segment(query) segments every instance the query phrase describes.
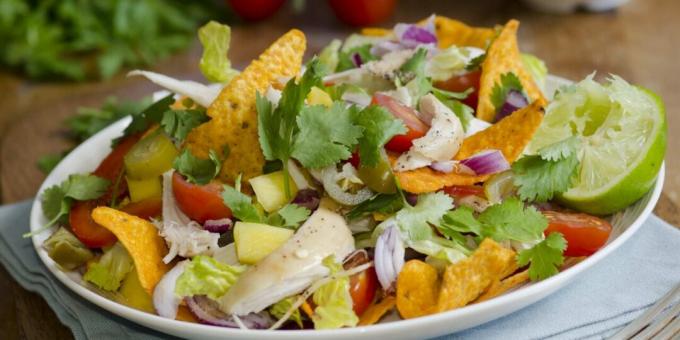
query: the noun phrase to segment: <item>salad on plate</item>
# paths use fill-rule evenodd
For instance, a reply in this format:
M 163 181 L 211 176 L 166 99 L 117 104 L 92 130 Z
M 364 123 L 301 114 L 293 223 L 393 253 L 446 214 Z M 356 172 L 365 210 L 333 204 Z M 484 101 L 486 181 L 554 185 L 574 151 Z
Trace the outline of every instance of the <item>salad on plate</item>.
M 476 304 L 555 275 L 606 245 L 612 228 L 608 216 L 634 203 L 651 188 L 664 158 L 666 127 L 663 104 L 656 95 L 613 74 L 601 83 L 592 75 L 546 94 L 547 68 L 539 58 L 519 51 L 516 19 L 493 28 L 472 27 L 452 19 L 434 15 L 415 24 L 399 23 L 391 29 L 367 28 L 342 40 L 334 40 L 304 65 L 305 34 L 294 29 L 283 35 L 241 72 L 232 69 L 228 56 L 231 28 L 212 21 L 198 31 L 204 52 L 199 65 L 210 86 L 137 69 L 130 76 L 142 76 L 168 90 L 146 109 L 133 115 L 123 134 L 111 142 L 112 149 L 92 173 L 77 173 L 40 193 L 46 224 L 42 230 L 53 234 L 41 245 L 62 270 L 82 274 L 82 284 L 109 299 L 162 317 L 223 327 L 257 329 L 330 329 L 371 325 L 381 321 L 416 318 Z

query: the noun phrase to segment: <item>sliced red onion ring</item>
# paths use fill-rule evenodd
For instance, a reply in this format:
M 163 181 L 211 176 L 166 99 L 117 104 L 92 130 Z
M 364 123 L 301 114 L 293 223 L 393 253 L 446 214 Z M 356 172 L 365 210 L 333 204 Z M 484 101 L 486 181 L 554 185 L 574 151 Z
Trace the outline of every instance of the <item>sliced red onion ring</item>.
M 217 233 L 223 233 L 228 231 L 232 228 L 233 224 L 232 220 L 228 218 L 222 218 L 224 219 L 212 220 L 206 220 L 203 226 L 204 229 L 210 232 Z
M 395 25 L 394 30 L 395 35 L 402 44 L 410 47 L 414 47 L 421 44 L 437 44 L 437 38 L 434 32 L 429 31 L 427 27 L 421 27 L 417 25 L 413 24 L 405 24 L 402 23 Z
M 453 160 L 448 160 L 450 161 L 437 161 L 433 162 L 430 166 L 430 168 L 436 171 L 444 173 L 449 173 L 453 172 L 456 167 L 457 161 Z
M 292 202 L 292 203 L 306 208 L 313 212 L 317 209 L 320 203 L 320 195 L 316 190 L 312 189 L 304 189 L 298 191 L 295 197 Z
M 410 193 L 406 193 L 405 196 L 406 202 L 410 204 L 408 205 L 414 206 L 417 204 L 418 200 L 418 195 L 416 194 Z
M 513 89 L 508 92 L 506 96 L 505 101 L 496 117 L 497 121 L 528 105 L 528 101 L 526 97 L 519 91 Z
M 396 225 L 389 225 L 378 238 L 375 249 L 374 261 L 375 269 L 378 280 L 385 291 L 391 289 L 399 274 L 403 266 L 405 249 Z
M 502 153 L 498 150 L 492 149 L 494 150 L 487 150 L 477 153 L 470 157 L 460 161 L 461 164 L 470 168 L 475 174 L 480 175 L 494 174 L 500 172 L 510 169 L 510 166 Z
M 232 317 L 222 312 L 218 307 L 216 302 L 202 295 L 185 298 L 185 302 L 198 321 L 204 324 L 232 328 L 240 328 Z M 245 327 L 249 329 L 265 329 L 270 327 L 274 321 L 269 314 L 265 312 L 259 313 L 252 313 L 245 316 L 239 316 L 240 320 Z
M 153 305 L 158 315 L 165 318 L 174 319 L 176 318 L 178 307 L 181 300 L 175 293 L 176 281 L 183 272 L 185 267 L 189 261 L 185 260 L 178 263 L 168 272 L 163 276 L 154 289 L 153 294 Z

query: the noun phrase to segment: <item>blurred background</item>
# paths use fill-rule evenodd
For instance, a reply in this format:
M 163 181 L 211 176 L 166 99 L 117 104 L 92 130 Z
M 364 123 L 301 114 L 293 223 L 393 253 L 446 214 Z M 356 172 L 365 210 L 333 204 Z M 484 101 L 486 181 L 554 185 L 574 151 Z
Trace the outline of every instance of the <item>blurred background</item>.
M 141 100 L 159 88 L 141 78 L 125 78 L 127 71 L 134 68 L 144 68 L 179 78 L 205 82 L 198 67 L 201 51 L 195 30 L 210 19 L 232 25 L 232 41 L 229 55 L 234 67 L 242 68 L 279 36 L 294 26 L 307 34 L 309 56 L 315 54 L 333 38 L 341 38 L 363 26 L 391 27 L 398 22 L 414 22 L 435 13 L 457 19 L 474 26 L 493 26 L 514 18 L 520 20 L 520 49 L 543 59 L 552 74 L 578 81 L 597 69 L 599 80 L 611 73 L 648 88 L 661 95 L 665 101 L 669 125 L 666 182 L 663 195 L 656 212 L 671 223 L 680 225 L 680 140 L 672 138 L 680 134 L 680 22 L 680 0 L 449 0 L 228 0 L 224 1 L 136 0 L 97 1 L 93 0 L 0 0 L 0 137 L 0 197 L 2 204 L 33 197 L 49 168 L 68 150 L 110 122 L 148 103 Z M 0 304 L 16 306 L 0 309 L 0 327 L 9 338 L 70 338 L 70 333 L 58 321 L 40 298 L 21 289 L 4 271 L 0 273 L 0 291 L 16 293 L 0 296 Z

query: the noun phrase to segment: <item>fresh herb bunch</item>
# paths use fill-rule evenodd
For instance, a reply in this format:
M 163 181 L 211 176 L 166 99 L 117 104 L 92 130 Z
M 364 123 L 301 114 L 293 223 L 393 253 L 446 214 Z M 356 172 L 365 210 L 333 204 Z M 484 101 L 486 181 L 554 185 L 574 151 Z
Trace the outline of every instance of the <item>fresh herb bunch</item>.
M 38 0 L 0 0 L 0 40 L 4 42 L 0 52 L 0 65 L 25 73 L 31 78 L 81 80 L 89 78 L 110 78 L 124 66 L 148 65 L 186 46 L 194 39 L 196 28 L 203 22 L 224 10 L 215 10 L 215 2 L 206 0 L 198 1 L 163 0 L 114 0 L 110 1 L 78 0 L 44 1 Z

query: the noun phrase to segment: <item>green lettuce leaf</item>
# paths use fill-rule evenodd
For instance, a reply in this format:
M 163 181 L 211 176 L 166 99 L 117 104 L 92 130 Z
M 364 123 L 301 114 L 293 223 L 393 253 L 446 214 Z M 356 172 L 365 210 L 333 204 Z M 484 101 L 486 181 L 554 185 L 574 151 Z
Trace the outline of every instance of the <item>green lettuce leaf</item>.
M 120 242 L 118 242 L 106 251 L 99 261 L 90 265 L 83 277 L 84 280 L 89 282 L 106 291 L 117 291 L 122 281 L 126 276 L 134 267 L 133 261 L 127 251 Z
M 339 62 L 339 53 L 342 43 L 339 39 L 334 39 L 321 51 L 318 57 L 319 63 L 322 70 L 322 74 L 326 75 L 334 73 L 338 66 Z
M 522 53 L 521 57 L 523 62 L 524 67 L 529 71 L 532 77 L 539 87 L 543 88 L 545 84 L 545 80 L 548 73 L 548 70 L 544 62 L 540 59 L 533 55 L 525 53 Z
M 353 309 L 353 302 L 349 290 L 350 286 L 349 277 L 345 276 L 331 281 L 323 285 L 313 293 L 313 300 L 316 305 L 312 319 L 314 323 L 315 329 L 335 329 L 343 327 L 351 327 L 356 326 L 359 320 Z M 336 262 L 333 256 L 329 256 L 323 260 L 323 264 L 330 269 L 331 275 L 336 273 L 342 269 L 342 265 Z
M 182 297 L 197 295 L 205 295 L 212 299 L 217 299 L 226 293 L 237 280 L 240 275 L 245 271 L 246 266 L 231 266 L 220 262 L 209 256 L 200 255 L 191 259 L 190 263 L 186 266 L 184 271 L 177 280 L 175 290 L 175 294 Z
M 231 37 L 231 30 L 229 26 L 220 24 L 214 21 L 211 21 L 199 29 L 198 33 L 199 39 L 203 47 L 203 52 L 199 65 L 201 71 L 208 81 L 225 83 L 231 80 L 238 72 L 231 68 L 231 63 L 228 57 L 228 53 Z
M 282 300 L 276 303 L 269 308 L 269 312 L 275 319 L 280 319 L 286 314 L 298 297 L 297 296 L 293 296 Z M 302 318 L 299 307 L 290 315 L 290 320 L 292 320 L 301 328 L 303 328 Z

